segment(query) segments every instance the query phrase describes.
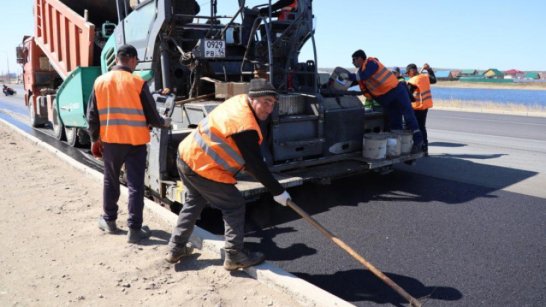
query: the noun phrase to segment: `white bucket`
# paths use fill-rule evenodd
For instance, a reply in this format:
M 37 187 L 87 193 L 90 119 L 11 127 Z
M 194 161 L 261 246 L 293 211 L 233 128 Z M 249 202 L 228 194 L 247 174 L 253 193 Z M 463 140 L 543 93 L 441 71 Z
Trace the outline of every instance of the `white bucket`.
M 387 141 L 386 154 L 387 158 L 394 158 L 400 156 L 402 148 L 401 136 L 397 134 L 392 133 L 388 133 L 390 134 L 387 134 Z
M 410 153 L 413 145 L 413 135 L 411 131 L 407 130 L 392 130 L 392 133 L 401 137 L 401 154 L 406 154 Z
M 384 159 L 386 157 L 387 145 L 387 136 L 383 134 L 373 133 L 369 133 L 364 135 L 363 142 L 363 156 L 365 159 L 376 160 Z

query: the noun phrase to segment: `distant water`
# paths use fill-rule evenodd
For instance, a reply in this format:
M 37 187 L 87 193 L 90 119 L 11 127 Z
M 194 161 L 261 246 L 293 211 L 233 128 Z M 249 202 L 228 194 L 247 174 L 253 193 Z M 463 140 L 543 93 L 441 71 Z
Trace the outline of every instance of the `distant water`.
M 499 103 L 506 103 L 521 104 L 531 106 L 546 106 L 546 90 L 525 90 L 503 89 L 490 89 L 468 88 L 433 87 L 432 90 L 433 98 L 445 100 L 480 101 Z

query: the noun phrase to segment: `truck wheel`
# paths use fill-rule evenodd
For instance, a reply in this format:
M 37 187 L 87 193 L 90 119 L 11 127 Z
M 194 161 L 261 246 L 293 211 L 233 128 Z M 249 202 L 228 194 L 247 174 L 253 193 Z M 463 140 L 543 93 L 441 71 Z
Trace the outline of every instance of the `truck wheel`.
M 30 122 L 32 127 L 42 127 L 45 123 L 45 121 L 36 114 L 36 108 L 34 100 L 32 94 L 29 98 L 29 112 Z
M 73 147 L 77 147 L 81 146 L 78 135 L 78 128 L 74 127 L 64 127 L 64 132 L 66 137 L 66 141 L 68 144 L 69 145 Z
M 63 125 L 59 116 L 56 104 L 54 102 L 53 111 L 53 120 L 52 125 L 53 131 L 53 135 L 57 140 L 61 141 L 65 140 L 65 136 L 64 125 Z

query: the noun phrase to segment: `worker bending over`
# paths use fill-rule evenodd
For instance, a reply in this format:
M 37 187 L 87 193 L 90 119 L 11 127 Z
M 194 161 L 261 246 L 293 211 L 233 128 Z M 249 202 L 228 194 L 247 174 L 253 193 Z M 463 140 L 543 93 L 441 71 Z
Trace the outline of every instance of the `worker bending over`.
M 415 64 L 409 64 L 406 69 L 407 73 L 410 78 L 408 81 L 408 86 L 412 99 L 412 105 L 419 127 L 419 128 L 423 135 L 423 146 L 422 148 L 424 155 L 428 157 L 428 136 L 426 128 L 426 122 L 428 109 L 432 108 L 433 104 L 430 84 L 433 84 L 437 82 L 434 72 L 426 62 L 422 69 L 428 71 L 428 76 L 424 74 L 419 73 Z
M 145 81 L 139 77 L 132 74 L 138 62 L 137 51 L 132 45 L 123 45 L 117 50 L 116 64 L 111 71 L 96 79 L 88 104 L 87 117 L 89 125 L 88 131 L 92 142 L 92 154 L 96 157 L 102 157 L 104 164 L 103 199 L 103 215 L 100 216 L 98 224 L 99 228 L 109 233 L 115 233 L 119 230 L 116 225 L 118 209 L 117 203 L 120 195 L 119 180 L 122 165 L 124 165 L 129 193 L 128 204 L 128 242 L 134 243 L 149 237 L 151 233 L 147 227 L 142 227 L 144 200 L 144 180 L 147 150 L 146 145 L 150 140 L 149 126 L 160 127 L 170 127 L 170 118 L 163 118 L 158 114 L 154 100 Z
M 423 137 L 418 125 L 415 115 L 413 111 L 406 87 L 398 81 L 394 74 L 388 69 L 378 60 L 372 57 L 367 57 L 363 50 L 358 50 L 352 54 L 353 65 L 358 69 L 355 74 L 349 73 L 349 79 L 353 81 L 357 81 L 362 92 L 368 98 L 372 98 L 379 102 L 387 111 L 390 128 L 392 130 L 403 128 L 402 116 L 406 124 L 413 133 L 413 142 L 412 153 L 420 152 L 423 144 Z
M 273 110 L 277 97 L 277 93 L 274 87 L 264 79 L 253 79 L 250 83 L 248 94 L 234 96 L 217 107 L 205 118 L 201 121 L 196 129 L 179 144 L 177 166 L 185 190 L 183 206 L 169 242 L 170 252 L 165 261 L 175 264 L 183 257 L 191 254 L 192 248 L 188 241 L 196 221 L 207 203 L 221 210 L 225 227 L 225 255 L 224 268 L 230 271 L 251 266 L 261 263 L 265 258 L 262 253 L 245 251 L 243 247 L 245 216 L 245 201 L 239 190 L 235 187 L 236 177 L 243 169 L 252 175 L 266 187 L 274 196 L 275 201 L 285 206 L 290 196 L 272 175 L 263 159 L 260 148 L 263 139 L 259 121 L 266 121 Z

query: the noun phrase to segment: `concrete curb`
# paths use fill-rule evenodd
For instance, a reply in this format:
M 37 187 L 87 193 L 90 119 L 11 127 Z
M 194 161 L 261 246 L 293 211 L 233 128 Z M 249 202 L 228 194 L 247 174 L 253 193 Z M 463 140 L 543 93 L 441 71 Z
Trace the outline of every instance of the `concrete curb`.
M 245 269 L 245 272 L 260 282 L 278 290 L 278 291 L 292 295 L 299 302 L 306 306 L 353 306 L 352 304 L 308 282 L 293 275 L 270 263 L 266 262 L 261 265 Z M 40 146 L 71 166 L 75 169 L 83 173 L 93 179 L 102 181 L 103 177 L 102 173 L 76 161 L 61 151 L 33 136 L 26 133 L 14 125 L 0 118 L 1 122 L 24 137 L 33 144 Z M 222 251 L 224 244 L 223 237 L 211 233 L 201 228 L 196 226 L 190 240 L 199 249 L 204 249 L 220 257 L 224 257 Z M 145 198 L 145 210 L 154 215 L 167 224 L 172 227 L 176 224 L 177 216 L 169 210 L 150 200 Z M 123 197 L 128 197 L 128 191 L 125 186 L 121 186 L 120 190 Z

